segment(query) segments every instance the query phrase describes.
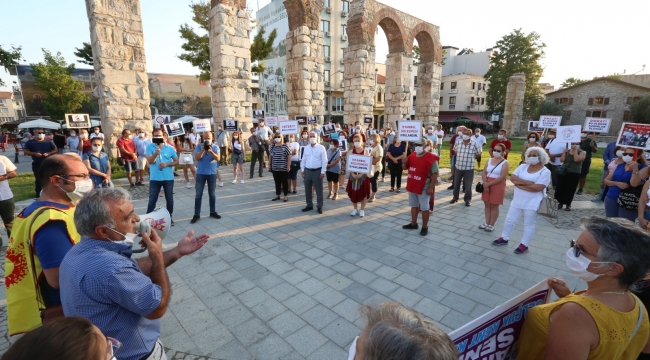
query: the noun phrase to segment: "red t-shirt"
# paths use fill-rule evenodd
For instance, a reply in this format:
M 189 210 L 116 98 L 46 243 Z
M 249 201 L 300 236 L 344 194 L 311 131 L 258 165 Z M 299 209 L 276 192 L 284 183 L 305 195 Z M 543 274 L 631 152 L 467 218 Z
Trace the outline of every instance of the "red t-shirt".
M 450 152 L 452 156 L 455 155 L 455 151 L 453 150 L 457 137 L 458 139 L 458 134 L 454 134 L 450 140 Z
M 136 146 L 133 140 L 131 139 L 127 139 L 121 138 L 116 141 L 116 145 L 118 148 L 122 147 L 130 153 L 136 153 Z M 120 154 L 122 158 L 126 161 L 135 161 L 136 159 L 135 157 L 120 150 Z
M 512 146 L 512 144 L 510 140 L 502 140 L 496 139 L 492 141 L 490 145 L 490 149 L 493 150 L 496 144 L 503 144 L 506 148 L 508 153 L 511 150 Z M 504 159 L 507 159 L 507 154 L 508 156 L 507 152 L 504 156 Z
M 92 148 L 90 140 L 82 140 L 82 153 L 85 154 L 92 150 L 90 149 Z

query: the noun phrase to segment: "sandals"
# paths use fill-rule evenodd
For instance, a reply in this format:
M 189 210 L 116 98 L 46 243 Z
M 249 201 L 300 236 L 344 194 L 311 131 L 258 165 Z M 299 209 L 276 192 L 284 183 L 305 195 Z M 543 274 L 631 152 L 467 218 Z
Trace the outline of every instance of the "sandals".
M 563 208 L 563 204 L 558 204 L 558 210 Z
M 478 228 L 483 230 L 487 228 L 489 225 L 486 223 L 483 224 L 478 226 Z
M 389 192 L 394 192 L 394 188 L 390 188 Z
M 572 210 L 570 206 L 567 206 L 565 209 L 565 211 L 571 211 Z
M 288 198 L 286 195 L 284 198 L 284 202 L 288 202 Z
M 483 230 L 487 232 L 492 232 L 494 230 L 494 226 L 490 225 L 489 225 Z
M 396 191 L 396 192 L 400 193 L 401 191 L 401 190 L 399 187 Z

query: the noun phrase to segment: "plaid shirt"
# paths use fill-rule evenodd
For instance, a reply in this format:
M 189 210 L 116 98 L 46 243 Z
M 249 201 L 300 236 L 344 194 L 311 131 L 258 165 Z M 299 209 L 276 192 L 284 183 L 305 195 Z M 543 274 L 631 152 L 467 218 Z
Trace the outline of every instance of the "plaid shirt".
M 472 139 L 466 145 L 462 139 L 458 139 L 454 146 L 454 150 L 456 153 L 456 157 L 455 168 L 459 170 L 473 170 L 475 167 L 475 163 L 476 155 L 482 154 L 482 150 L 480 145 Z

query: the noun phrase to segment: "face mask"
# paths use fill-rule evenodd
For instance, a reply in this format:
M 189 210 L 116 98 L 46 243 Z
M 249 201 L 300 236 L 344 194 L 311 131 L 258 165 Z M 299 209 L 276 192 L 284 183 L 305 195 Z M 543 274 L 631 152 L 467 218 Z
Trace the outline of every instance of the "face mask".
M 496 158 L 500 158 L 501 156 L 501 151 L 493 151 L 493 156 Z
M 92 146 L 93 151 L 98 152 L 100 151 L 102 147 L 100 146 Z
M 336 148 L 335 145 L 331 144 L 330 143 L 329 148 L 330 150 L 334 150 Z
M 358 148 L 359 147 L 361 146 L 361 142 L 357 141 L 355 141 L 354 144 L 354 146 Z
M 292 137 L 290 138 L 289 139 L 290 142 L 294 142 L 296 140 Z
M 624 155 L 622 158 L 625 163 L 629 163 L 633 161 L 633 156 L 628 155 Z
M 621 157 L 622 157 L 624 152 L 622 150 L 618 150 L 616 153 L 616 156 L 620 158 Z
M 309 135 L 306 134 L 302 135 L 303 140 L 304 139 L 307 139 L 309 137 L 307 136 Z
M 281 139 L 282 138 L 276 138 L 273 140 L 277 143 L 280 143 Z
M 532 142 L 530 143 L 535 142 L 536 142 L 536 139 L 534 138 L 529 138 L 529 142 Z
M 459 136 L 462 136 L 464 134 L 462 133 L 464 132 L 461 131 L 457 132 L 458 137 Z
M 80 134 L 80 138 L 83 139 L 87 138 L 87 134 Z
M 424 150 L 427 152 L 431 151 L 430 150 L 430 147 L 428 146 L 426 146 Z
M 429 129 L 426 131 L 430 134 L 433 133 L 433 129 Z
M 143 133 L 139 133 L 138 136 L 140 138 L 144 138 L 145 136 L 145 134 Z
M 566 264 L 572 274 L 578 277 L 586 282 L 590 282 L 594 280 L 603 275 L 604 274 L 596 274 L 591 272 L 587 270 L 588 266 L 592 263 L 592 261 L 582 255 L 575 257 L 574 249 L 570 248 L 566 253 Z M 610 262 L 593 262 L 594 264 L 598 263 L 601 264 L 612 263 Z
M 38 134 L 38 136 L 37 136 L 39 140 L 40 140 L 44 139 L 45 135 L 43 134 Z
M 133 233 L 122 234 L 116 230 L 106 226 L 106 228 L 120 235 L 125 237 L 125 239 L 120 241 L 118 241 L 110 240 L 114 243 L 123 244 L 123 245 L 132 246 L 134 243 L 138 235 Z
M 260 123 L 259 126 L 260 127 L 264 127 L 264 123 Z
M 236 135 L 232 137 L 235 139 L 238 139 L 238 135 Z
M 379 134 L 383 136 L 385 133 L 384 131 L 380 131 Z
M 93 189 L 93 183 L 91 179 L 88 179 L 75 182 L 75 190 L 71 192 L 67 192 L 61 188 L 60 189 L 69 197 L 70 201 L 76 204 L 79 201 L 84 197 L 84 195 Z M 71 180 L 63 179 L 66 181 L 72 182 Z
M 480 133 L 475 133 L 475 136 L 478 137 L 480 136 Z
M 396 135 L 395 134 L 395 132 L 391 131 L 390 134 L 392 136 Z
M 341 129 L 340 127 L 336 127 L 336 130 L 337 132 L 342 130 Z
M 587 136 L 587 134 L 585 133 L 581 133 L 581 138 L 586 138 Z
M 374 143 L 374 141 L 373 140 L 369 140 L 368 143 L 368 144 L 372 146 Z
M 504 137 L 504 135 L 499 134 L 498 137 L 498 139 L 503 139 Z
M 77 135 L 75 133 L 71 133 L 70 135 L 71 137 L 75 137 Z
M 317 143 L 317 139 L 315 138 L 310 138 L 309 141 L 310 139 L 310 144 L 315 144 Z
M 555 137 L 555 135 L 548 135 L 549 140 L 550 139 L 554 139 Z
M 95 134 L 99 134 L 99 130 L 95 130 L 95 132 L 94 130 Z
M 463 140 L 464 140 L 466 141 L 470 139 L 470 136 L 468 135 L 464 135 L 462 136 Z
M 416 146 L 415 149 L 416 153 L 420 154 L 423 153 L 424 149 L 422 146 Z
M 221 131 L 222 131 L 222 127 L 219 127 L 218 130 Z
M 132 139 L 133 137 L 134 136 L 130 134 L 129 136 L 128 134 L 128 139 Z
M 527 157 L 526 162 L 531 165 L 535 165 L 539 163 L 539 157 Z

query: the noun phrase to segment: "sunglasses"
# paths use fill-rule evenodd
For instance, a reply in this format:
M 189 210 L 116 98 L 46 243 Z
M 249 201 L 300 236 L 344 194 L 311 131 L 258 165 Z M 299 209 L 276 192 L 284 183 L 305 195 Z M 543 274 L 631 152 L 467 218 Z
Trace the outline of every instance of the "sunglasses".
M 634 155 L 634 153 L 628 153 L 624 152 L 623 155 L 635 156 Z

